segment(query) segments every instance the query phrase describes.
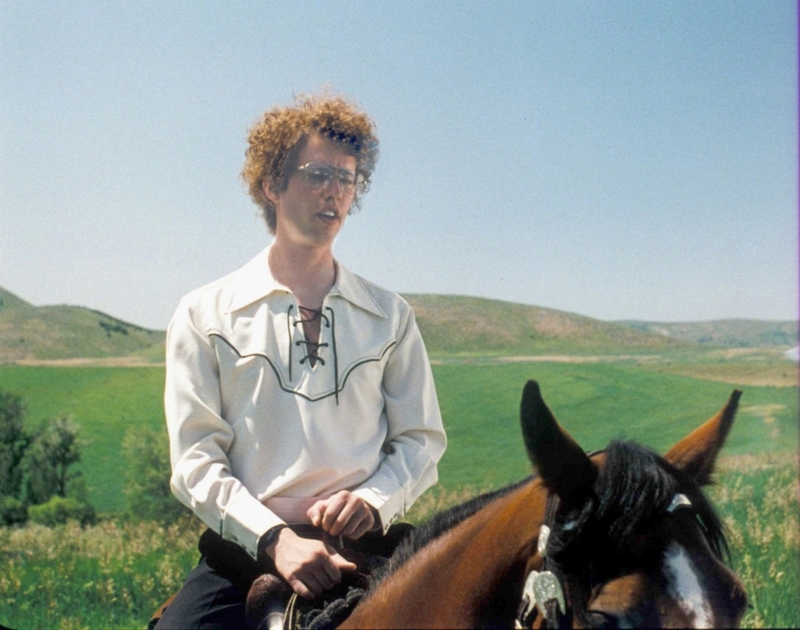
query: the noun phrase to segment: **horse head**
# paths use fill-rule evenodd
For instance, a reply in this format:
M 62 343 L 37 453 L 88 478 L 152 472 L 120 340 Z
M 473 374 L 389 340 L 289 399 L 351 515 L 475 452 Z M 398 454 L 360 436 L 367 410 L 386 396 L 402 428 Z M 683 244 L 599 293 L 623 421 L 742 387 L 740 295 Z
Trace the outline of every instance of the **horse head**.
M 526 590 L 528 599 L 538 600 L 540 618 L 531 605 L 525 622 L 582 627 L 699 627 L 739 625 L 747 599 L 741 582 L 724 564 L 727 551 L 722 525 L 700 488 L 710 483 L 715 462 L 730 429 L 741 392 L 734 391 L 725 407 L 714 417 L 674 445 L 663 457 L 635 443 L 613 441 L 605 451 L 589 456 L 557 422 L 543 400 L 537 383 L 529 380 L 523 392 L 520 417 L 528 455 L 549 495 L 546 522 L 539 537 L 538 553 L 528 561 L 529 585 L 539 582 L 539 594 Z

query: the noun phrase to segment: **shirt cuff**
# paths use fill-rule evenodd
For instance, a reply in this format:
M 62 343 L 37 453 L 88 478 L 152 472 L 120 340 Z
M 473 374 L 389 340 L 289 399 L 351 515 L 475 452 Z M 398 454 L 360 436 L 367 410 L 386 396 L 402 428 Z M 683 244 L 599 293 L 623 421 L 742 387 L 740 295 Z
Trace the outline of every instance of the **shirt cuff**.
M 390 495 L 386 495 L 372 488 L 360 488 L 353 491 L 353 494 L 361 498 L 378 511 L 380 529 L 385 534 L 393 523 L 405 514 L 405 504 L 402 490 L 398 489 L 398 491 Z
M 249 555 L 258 560 L 258 543 L 261 536 L 267 531 L 276 526 L 286 523 L 252 496 L 246 496 L 228 506 L 222 519 L 222 530 L 220 534 L 223 539 L 229 540 L 241 546 Z

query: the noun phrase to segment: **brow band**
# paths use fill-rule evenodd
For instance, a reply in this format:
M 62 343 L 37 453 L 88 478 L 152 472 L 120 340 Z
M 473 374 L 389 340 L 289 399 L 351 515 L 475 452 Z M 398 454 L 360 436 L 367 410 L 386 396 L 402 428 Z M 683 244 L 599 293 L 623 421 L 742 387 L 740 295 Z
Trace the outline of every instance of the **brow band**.
M 667 509 L 667 513 L 671 513 L 678 509 L 682 507 L 691 507 L 692 503 L 686 495 L 681 493 L 677 493 L 673 498 L 668 508 Z

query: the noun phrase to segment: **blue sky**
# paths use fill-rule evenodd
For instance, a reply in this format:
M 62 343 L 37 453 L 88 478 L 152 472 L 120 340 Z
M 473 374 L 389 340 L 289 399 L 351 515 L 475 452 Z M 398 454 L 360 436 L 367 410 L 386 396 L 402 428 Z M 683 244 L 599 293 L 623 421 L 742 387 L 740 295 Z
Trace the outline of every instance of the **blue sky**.
M 179 2 L 0 2 L 0 285 L 36 305 L 78 303 L 147 327 L 164 328 L 181 294 L 239 267 L 270 241 L 240 178 L 247 129 L 265 109 L 328 85 L 356 100 L 377 122 L 382 152 L 371 191 L 336 243 L 336 255 L 351 269 L 395 291 L 475 295 L 565 310 L 605 320 L 691 321 L 730 318 L 791 319 L 797 317 L 797 5 L 787 0 L 631 2 Z

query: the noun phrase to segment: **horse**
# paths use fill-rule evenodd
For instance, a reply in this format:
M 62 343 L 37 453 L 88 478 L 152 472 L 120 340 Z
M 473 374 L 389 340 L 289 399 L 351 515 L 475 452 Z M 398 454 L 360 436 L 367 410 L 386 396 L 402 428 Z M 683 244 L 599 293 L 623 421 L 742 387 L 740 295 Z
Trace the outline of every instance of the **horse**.
M 748 601 L 741 580 L 725 565 L 729 555 L 723 525 L 701 489 L 710 483 L 715 462 L 732 425 L 741 391 L 735 389 L 722 411 L 674 445 L 663 457 L 634 442 L 614 440 L 603 451 L 587 454 L 559 424 L 543 400 L 538 383 L 530 380 L 524 387 L 520 410 L 523 438 L 536 475 L 501 490 L 483 495 L 437 516 L 409 535 L 340 628 L 685 627 L 738 626 Z

